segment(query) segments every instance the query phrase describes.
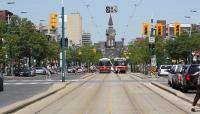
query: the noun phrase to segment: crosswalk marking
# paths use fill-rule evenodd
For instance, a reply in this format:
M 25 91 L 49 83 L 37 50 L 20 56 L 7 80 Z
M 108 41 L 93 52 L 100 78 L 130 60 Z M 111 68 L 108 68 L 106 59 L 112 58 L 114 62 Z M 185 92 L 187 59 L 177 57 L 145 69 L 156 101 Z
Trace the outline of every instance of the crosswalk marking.
M 63 81 L 61 80 L 6 80 L 5 82 L 4 80 L 4 85 L 37 85 L 35 84 L 45 85 L 53 83 L 58 83 Z M 81 80 L 79 79 L 76 79 L 72 80 L 67 80 L 70 82 L 77 82 Z
M 29 83 L 4 83 L 4 85 L 39 85 L 37 84 L 44 85 L 51 84 L 53 82 L 44 82 L 36 83 L 33 82 Z

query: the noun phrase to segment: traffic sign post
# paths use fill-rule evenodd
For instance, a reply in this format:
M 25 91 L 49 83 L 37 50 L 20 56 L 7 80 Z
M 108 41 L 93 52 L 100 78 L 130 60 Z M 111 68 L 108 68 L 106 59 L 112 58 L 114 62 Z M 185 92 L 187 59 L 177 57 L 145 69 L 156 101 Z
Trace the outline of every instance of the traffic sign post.
M 63 0 L 62 1 L 62 34 L 61 43 L 62 41 L 61 49 L 62 61 L 62 65 L 61 72 L 62 82 L 65 82 L 65 77 L 66 69 L 65 60 L 66 62 L 65 57 L 64 51 L 65 53 L 64 48 L 65 41 L 64 38 L 64 5 Z
M 149 40 L 149 45 L 151 57 L 151 61 L 150 72 L 151 77 L 154 78 L 156 75 L 157 64 L 156 60 L 156 56 L 154 52 L 155 50 L 155 37 L 154 32 L 155 34 L 154 30 L 155 32 L 153 21 L 153 19 L 151 19 L 151 28 Z

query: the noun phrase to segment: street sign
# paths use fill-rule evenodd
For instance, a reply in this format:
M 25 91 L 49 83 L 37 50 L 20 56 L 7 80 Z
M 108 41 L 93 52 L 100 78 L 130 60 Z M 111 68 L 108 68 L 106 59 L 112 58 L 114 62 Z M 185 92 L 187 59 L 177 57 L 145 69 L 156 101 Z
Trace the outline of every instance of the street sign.
M 151 37 L 150 35 L 149 39 L 149 43 L 155 43 L 155 37 Z
M 115 4 L 114 6 L 106 6 L 106 13 L 117 13 L 118 12 L 118 8 Z
M 156 55 L 153 55 L 151 58 L 151 66 L 157 66 L 156 59 Z

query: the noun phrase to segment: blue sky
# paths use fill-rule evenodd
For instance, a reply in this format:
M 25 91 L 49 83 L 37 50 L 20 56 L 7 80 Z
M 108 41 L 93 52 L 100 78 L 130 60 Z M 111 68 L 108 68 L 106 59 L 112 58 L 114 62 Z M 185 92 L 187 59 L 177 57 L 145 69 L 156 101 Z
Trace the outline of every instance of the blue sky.
M 109 14 L 105 14 L 105 7 L 108 5 L 118 5 L 118 13 L 112 14 L 113 18 L 114 27 L 117 31 L 116 40 L 120 40 L 123 36 L 125 38 L 126 44 L 132 40 L 137 37 L 141 36 L 142 30 L 141 32 L 143 22 L 149 22 L 152 16 L 153 16 L 155 20 L 163 19 L 167 21 L 167 23 L 172 23 L 177 21 L 183 23 L 193 23 L 200 24 L 200 0 L 64 0 L 65 10 L 65 14 L 68 14 L 76 12 L 80 12 L 81 16 L 82 16 L 83 26 L 84 31 L 92 33 L 92 41 L 95 42 L 102 41 L 106 40 L 105 32 L 108 25 Z M 7 9 L 20 16 L 20 17 L 27 18 L 31 20 L 36 24 L 40 23 L 40 20 L 47 20 L 43 24 L 48 24 L 49 14 L 52 12 L 57 12 L 59 15 L 61 12 L 61 5 L 60 0 L 0 0 L 0 9 L 3 10 Z M 14 4 L 8 5 L 7 2 L 12 1 L 17 2 Z M 196 10 L 199 12 L 194 13 L 190 12 L 190 10 Z M 191 18 L 189 19 L 184 18 L 184 16 L 191 16 Z M 23 11 L 29 12 L 25 14 L 21 14 L 22 10 Z M 88 8 L 85 7 L 88 6 Z

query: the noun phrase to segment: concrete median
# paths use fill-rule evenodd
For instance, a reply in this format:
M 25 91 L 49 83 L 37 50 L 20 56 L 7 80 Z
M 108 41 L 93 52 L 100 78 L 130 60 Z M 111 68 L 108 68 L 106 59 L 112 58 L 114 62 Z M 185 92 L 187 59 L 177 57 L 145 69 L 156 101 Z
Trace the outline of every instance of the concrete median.
M 55 93 L 66 87 L 69 83 L 70 85 L 70 82 L 65 82 L 67 83 L 56 83 L 51 85 L 48 90 L 40 94 L 38 94 L 28 99 L 26 99 L 22 101 L 17 102 L 13 104 L 0 108 L 0 114 L 9 114 L 18 110 L 28 105 L 38 101 Z

